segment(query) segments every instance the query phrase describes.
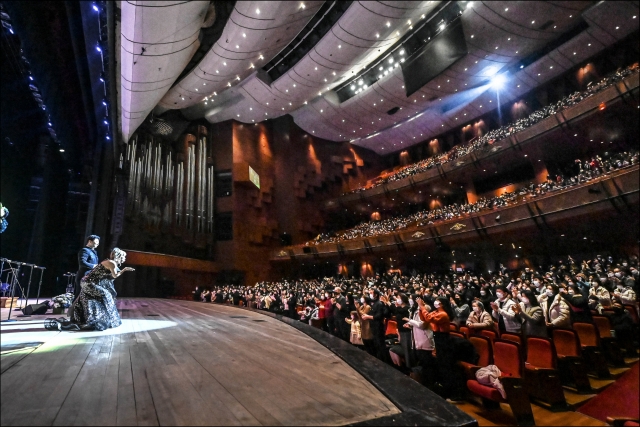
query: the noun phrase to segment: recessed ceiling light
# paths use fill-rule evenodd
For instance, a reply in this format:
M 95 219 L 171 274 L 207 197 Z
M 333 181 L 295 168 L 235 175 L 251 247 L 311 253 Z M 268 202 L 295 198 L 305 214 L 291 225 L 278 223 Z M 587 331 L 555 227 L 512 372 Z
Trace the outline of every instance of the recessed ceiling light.
M 258 14 L 259 16 L 260 12 L 260 9 L 258 9 L 260 8 L 256 9 L 256 14 Z
M 474 35 L 471 35 L 470 38 L 474 38 Z
M 242 35 L 243 38 L 246 38 L 246 34 L 244 32 Z
M 389 27 L 391 26 L 391 23 L 388 21 L 387 20 L 386 26 Z
M 509 10 L 509 8 L 505 8 L 505 12 Z
M 535 20 L 532 20 L 531 24 L 534 24 L 535 22 Z

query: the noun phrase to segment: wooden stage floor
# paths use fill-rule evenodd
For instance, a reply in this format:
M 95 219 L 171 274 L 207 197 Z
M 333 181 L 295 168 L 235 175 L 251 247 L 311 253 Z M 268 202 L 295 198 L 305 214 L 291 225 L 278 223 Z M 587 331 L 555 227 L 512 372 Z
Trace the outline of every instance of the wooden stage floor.
M 1 325 L 1 425 L 344 425 L 399 413 L 398 409 L 370 383 L 325 347 L 289 325 L 267 316 L 234 307 L 172 300 L 123 298 L 118 302 L 124 324 L 118 328 L 102 332 L 56 332 L 44 330 L 42 320 L 50 315 L 25 318 Z

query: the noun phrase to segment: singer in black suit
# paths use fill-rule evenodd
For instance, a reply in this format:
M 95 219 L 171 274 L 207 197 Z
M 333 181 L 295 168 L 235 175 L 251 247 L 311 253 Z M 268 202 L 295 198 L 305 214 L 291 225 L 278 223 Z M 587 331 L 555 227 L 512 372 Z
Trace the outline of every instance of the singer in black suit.
M 91 235 L 87 237 L 86 246 L 78 252 L 78 260 L 79 268 L 75 278 L 74 301 L 79 296 L 81 289 L 80 283 L 82 278 L 99 263 L 98 255 L 95 249 L 99 246 L 100 237 L 96 235 Z

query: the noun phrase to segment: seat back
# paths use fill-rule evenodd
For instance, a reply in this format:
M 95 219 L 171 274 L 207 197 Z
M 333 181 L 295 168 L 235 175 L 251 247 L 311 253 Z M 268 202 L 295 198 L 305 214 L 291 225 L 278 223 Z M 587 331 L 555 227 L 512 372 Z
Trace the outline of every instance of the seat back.
M 510 341 L 496 340 L 493 344 L 493 351 L 494 363 L 500 370 L 504 376 L 510 376 L 519 378 L 522 377 L 522 362 L 520 350 L 520 346 L 516 343 Z
M 580 341 L 576 331 L 570 329 L 552 328 L 552 337 L 556 350 L 557 356 L 561 357 L 566 356 L 572 356 L 581 357 L 581 350 Z
M 478 333 L 482 336 L 484 336 L 490 339 L 492 342 L 499 338 L 496 332 L 492 330 L 484 329 L 483 329 Z
M 624 307 L 629 313 L 629 314 L 633 321 L 636 325 L 640 322 L 639 321 L 638 313 L 635 306 L 630 304 L 625 304 Z
M 468 339 L 473 345 L 479 355 L 478 366 L 484 367 L 489 365 L 493 363 L 493 353 L 491 341 L 487 337 L 479 336 L 473 336 Z
M 394 320 L 388 320 L 385 332 L 385 336 L 388 335 L 397 335 L 398 331 L 397 326 L 397 322 Z
M 516 343 L 520 345 L 522 345 L 522 338 L 520 335 L 511 333 L 504 333 L 500 335 L 500 339 L 502 340 L 511 341 Z
M 465 326 L 460 326 L 458 330 L 458 331 L 466 337 L 470 336 L 469 335 L 469 328 Z
M 454 331 L 450 331 L 449 334 L 451 336 L 455 336 L 460 338 L 465 339 L 465 336 L 462 334 L 458 332 Z
M 573 324 L 573 328 L 576 332 L 580 340 L 581 346 L 600 347 L 600 341 L 598 331 L 595 325 L 588 323 L 577 322 Z
M 450 331 L 458 331 L 458 325 L 456 323 L 452 322 L 450 322 Z
M 600 338 L 612 338 L 611 329 L 611 325 L 608 317 L 602 316 L 593 316 L 593 320 L 596 327 L 597 327 Z
M 557 363 L 555 349 L 551 340 L 547 338 L 537 337 L 527 337 L 527 354 L 526 363 L 535 367 L 549 369 L 557 369 Z

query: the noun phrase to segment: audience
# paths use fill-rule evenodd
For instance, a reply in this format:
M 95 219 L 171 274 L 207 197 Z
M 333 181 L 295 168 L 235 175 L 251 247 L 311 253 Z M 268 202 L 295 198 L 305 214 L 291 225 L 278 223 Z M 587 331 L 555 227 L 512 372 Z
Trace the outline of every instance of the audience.
M 427 384 L 446 397 L 457 400 L 465 385 L 455 367 L 458 360 L 473 360 L 473 350 L 465 342 L 450 336 L 451 322 L 468 327 L 470 336 L 484 329 L 533 336 L 549 337 L 549 328 L 570 328 L 573 322 L 592 322 L 592 311 L 609 316 L 617 338 L 633 343 L 637 336 L 630 310 L 637 310 L 638 256 L 616 260 L 599 255 L 578 263 L 570 256 L 545 267 L 526 267 L 520 271 L 510 271 L 503 266 L 488 275 L 469 272 L 417 274 L 410 276 L 395 274 L 380 274 L 367 278 L 328 277 L 311 280 L 284 280 L 276 282 L 258 282 L 254 287 L 216 286 L 211 292 L 214 303 L 239 304 L 284 315 L 316 326 L 388 363 L 393 362 L 404 372 L 408 373 L 419 368 Z M 397 322 L 398 332 L 385 337 L 386 322 L 391 319 Z
M 473 140 L 466 144 L 453 147 L 450 151 L 420 161 L 414 164 L 405 167 L 383 178 L 379 178 L 370 185 L 355 189 L 344 194 L 359 192 L 420 173 L 424 172 L 433 167 L 456 160 L 472 152 L 485 148 L 489 149 L 492 144 L 514 134 L 522 131 L 548 117 L 574 105 L 634 73 L 640 70 L 639 65 L 636 63 L 622 70 L 619 70 L 595 83 L 591 82 L 584 92 L 576 92 L 563 98 L 558 102 L 542 108 L 532 113 L 528 116 L 489 132 Z
M 456 203 L 432 210 L 423 210 L 407 216 L 399 216 L 379 221 L 372 221 L 364 222 L 346 231 L 321 234 L 305 244 L 335 243 L 340 241 L 368 237 L 385 234 L 404 229 L 410 226 L 419 227 L 440 221 L 455 219 L 464 216 L 528 201 L 533 198 L 545 195 L 545 194 L 585 183 L 617 170 L 637 164 L 639 155 L 637 150 L 627 152 L 615 153 L 607 153 L 584 161 L 576 160 L 576 165 L 579 165 L 577 175 L 570 177 L 559 175 L 554 178 L 549 177 L 546 182 L 539 184 L 531 184 L 512 192 L 506 192 L 498 196 L 490 198 L 482 198 L 474 203 L 458 204 Z M 615 272 L 611 272 L 609 277 L 615 277 Z

